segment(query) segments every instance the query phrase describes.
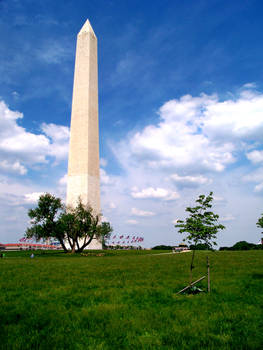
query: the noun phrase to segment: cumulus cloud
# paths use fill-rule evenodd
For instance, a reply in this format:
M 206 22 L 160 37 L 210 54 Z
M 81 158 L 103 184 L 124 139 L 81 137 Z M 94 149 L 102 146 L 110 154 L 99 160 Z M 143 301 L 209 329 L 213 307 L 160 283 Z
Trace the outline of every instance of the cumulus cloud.
M 247 158 L 253 163 L 259 163 L 263 162 L 263 151 L 261 150 L 254 150 L 254 151 L 246 153 Z
M 131 213 L 132 215 L 144 217 L 150 217 L 155 215 L 155 213 L 150 211 L 144 211 L 136 208 L 132 208 Z
M 29 193 L 24 195 L 24 202 L 30 204 L 36 204 L 39 198 L 42 194 L 45 194 L 42 192 L 32 192 L 34 193 Z
M 179 198 L 179 197 L 178 193 L 169 191 L 165 189 L 161 188 L 157 188 L 155 189 L 151 187 L 143 189 L 140 191 L 138 191 L 137 188 L 133 188 L 135 189 L 131 192 L 131 196 L 134 198 L 139 199 L 147 199 L 151 198 L 156 199 L 173 200 Z
M 101 157 L 100 160 L 100 164 L 102 167 L 106 167 L 107 165 L 107 160 L 106 159 Z
M 136 220 L 131 219 L 126 221 L 127 224 L 136 225 L 138 224 L 138 221 Z
M 59 179 L 59 182 L 58 180 L 59 185 L 64 186 L 68 185 L 67 184 L 67 174 L 64 175 L 64 176 Z
M 10 173 L 17 173 L 21 175 L 25 175 L 27 173 L 27 169 L 18 161 L 12 162 L 7 161 L 9 160 L 2 160 L 4 161 L 0 161 L 0 169 Z
M 69 130 L 67 127 L 53 124 L 42 124 L 41 129 L 43 133 L 38 134 L 29 132 L 17 123 L 23 118 L 23 114 L 17 111 L 10 110 L 4 101 L 0 101 L 0 168 L 23 175 L 26 174 L 28 168 L 35 164 L 44 163 L 48 163 L 48 157 L 52 157 L 59 161 L 67 158 L 69 135 Z
M 113 183 L 113 181 L 103 168 L 100 168 L 100 180 L 101 184 L 105 185 L 109 185 Z
M 211 183 L 211 180 L 210 180 L 206 177 L 202 175 L 194 175 L 190 176 L 190 175 L 185 176 L 181 176 L 175 173 L 170 176 L 170 179 L 174 182 L 178 184 L 181 184 L 185 186 L 196 186 Z
M 217 95 L 210 95 L 203 94 L 198 97 L 188 95 L 166 102 L 159 110 L 160 119 L 158 125 L 150 125 L 130 136 L 129 140 L 120 144 L 116 156 L 124 166 L 129 164 L 135 166 L 139 164 L 145 168 L 164 170 L 182 169 L 185 175 L 210 171 L 215 172 L 222 172 L 230 164 L 238 161 L 240 155 L 252 141 L 260 143 L 263 131 L 263 95 L 251 90 L 243 90 L 237 98 L 221 101 Z
M 230 214 L 228 214 L 226 215 L 221 218 L 220 217 L 220 221 L 225 222 L 229 222 L 235 220 L 235 217 L 232 215 Z
M 257 169 L 256 170 L 251 172 L 247 175 L 243 177 L 243 181 L 247 182 L 256 183 L 257 183 L 254 187 L 254 191 L 257 192 L 261 192 L 263 189 L 263 168 L 261 167 Z
M 259 192 L 263 191 L 263 182 L 258 184 L 257 184 L 254 189 L 255 192 Z
M 46 136 L 48 137 L 50 141 L 49 146 L 48 155 L 55 157 L 57 161 L 59 161 L 67 158 L 68 152 L 69 137 L 70 135 L 69 128 L 64 126 L 58 125 L 51 123 L 52 124 L 47 124 L 43 123 L 41 126 L 41 129 Z
M 109 208 L 112 209 L 116 209 L 116 204 L 114 202 L 110 202 L 109 204 Z

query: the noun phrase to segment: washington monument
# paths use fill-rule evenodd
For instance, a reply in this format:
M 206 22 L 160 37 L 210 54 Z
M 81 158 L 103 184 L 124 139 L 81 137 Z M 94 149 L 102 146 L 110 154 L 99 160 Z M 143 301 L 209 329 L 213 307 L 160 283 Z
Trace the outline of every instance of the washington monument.
M 78 34 L 77 41 L 75 64 L 74 81 L 71 116 L 70 139 L 68 166 L 67 195 L 67 205 L 75 207 L 80 197 L 83 204 L 89 204 L 94 210 L 96 214 L 100 213 L 100 184 L 99 161 L 99 136 L 98 113 L 98 75 L 97 52 L 97 39 L 88 19 Z M 98 240 L 94 239 L 88 247 L 90 249 L 101 249 L 102 245 Z

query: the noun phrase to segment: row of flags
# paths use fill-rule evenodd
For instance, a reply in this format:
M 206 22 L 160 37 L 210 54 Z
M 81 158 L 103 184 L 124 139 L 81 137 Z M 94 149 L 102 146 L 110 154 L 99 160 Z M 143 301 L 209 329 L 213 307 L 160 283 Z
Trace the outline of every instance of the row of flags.
M 19 242 L 24 243 L 28 243 L 34 241 L 32 239 L 28 239 L 24 237 L 20 239 L 19 238 Z
M 124 245 L 135 244 L 140 243 L 144 241 L 144 238 L 139 236 L 125 235 L 114 235 L 114 236 L 110 238 L 110 240 L 109 244 L 112 245 Z M 19 239 L 19 242 L 24 243 L 33 243 L 34 241 L 33 239 L 29 239 L 25 237 L 21 237 L 23 238 Z M 58 242 L 50 242 L 49 240 L 48 244 L 59 245 L 61 244 Z M 47 241 L 44 242 L 44 239 L 42 243 L 47 244 Z
M 134 236 L 127 235 L 129 236 L 121 235 L 115 235 L 111 238 L 111 242 L 108 243 L 111 245 L 126 245 L 131 244 L 140 243 L 144 241 L 144 237 Z
M 23 237 L 18 241 L 21 243 L 31 243 L 31 244 L 35 243 L 35 240 L 33 238 L 29 238 Z M 43 239 L 42 240 L 42 244 L 58 245 L 57 246 L 61 244 L 57 241 L 52 240 L 48 239 L 47 240 Z M 37 242 L 40 243 L 41 243 L 41 239 L 40 241 Z

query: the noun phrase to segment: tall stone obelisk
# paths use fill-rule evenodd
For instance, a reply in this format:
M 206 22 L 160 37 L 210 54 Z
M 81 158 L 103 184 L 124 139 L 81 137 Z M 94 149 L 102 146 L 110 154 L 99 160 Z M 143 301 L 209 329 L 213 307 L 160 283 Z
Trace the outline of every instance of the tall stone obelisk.
M 88 19 L 78 34 L 77 41 L 75 64 L 74 81 L 72 105 L 71 117 L 70 140 L 68 167 L 67 192 L 67 204 L 74 207 L 77 203 L 79 196 L 84 204 L 88 204 L 93 208 L 95 213 L 100 213 L 100 184 L 99 161 L 99 137 L 98 114 L 98 75 L 97 52 L 97 39 Z M 87 248 L 94 249 L 101 249 L 102 244 L 95 239 Z

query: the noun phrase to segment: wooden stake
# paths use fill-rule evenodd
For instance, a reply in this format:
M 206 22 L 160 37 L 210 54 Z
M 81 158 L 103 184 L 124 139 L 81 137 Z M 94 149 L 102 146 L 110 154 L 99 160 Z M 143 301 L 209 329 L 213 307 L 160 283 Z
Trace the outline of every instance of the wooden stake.
M 207 280 L 208 286 L 208 293 L 210 293 L 210 269 L 209 258 L 207 255 L 207 274 L 208 282 Z
M 190 268 L 190 287 L 192 283 L 192 271 L 194 267 L 193 262 L 194 262 L 195 250 L 194 248 L 192 255 L 192 258 Z
M 181 293 L 185 291 L 197 283 L 207 277 L 205 276 L 202 277 L 197 280 L 193 282 L 189 285 L 178 292 L 177 291 L 176 295 Z

